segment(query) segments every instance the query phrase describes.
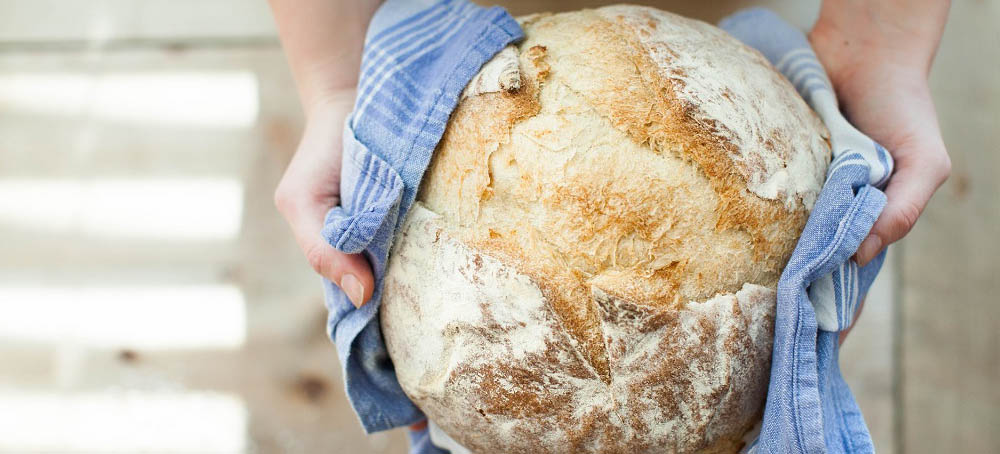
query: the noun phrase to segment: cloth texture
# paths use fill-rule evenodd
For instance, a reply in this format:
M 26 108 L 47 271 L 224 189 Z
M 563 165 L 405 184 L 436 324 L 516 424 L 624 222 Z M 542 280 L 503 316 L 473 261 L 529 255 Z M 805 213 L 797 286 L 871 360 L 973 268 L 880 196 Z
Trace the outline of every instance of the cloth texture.
M 334 284 L 324 280 L 329 335 L 336 345 L 348 397 L 366 432 L 409 425 L 425 417 L 401 390 L 381 335 L 377 314 L 380 305 L 381 284 L 393 238 L 414 200 L 419 183 L 463 88 L 485 62 L 507 45 L 524 37 L 517 23 L 503 9 L 478 7 L 463 0 L 389 0 L 380 7 L 368 29 L 355 108 L 345 125 L 341 189 L 342 205 L 329 211 L 322 234 L 339 251 L 364 254 L 373 266 L 376 287 L 371 301 L 357 310 Z M 838 332 L 848 328 L 858 305 L 881 267 L 884 253 L 861 269 L 849 260 L 885 205 L 885 195 L 878 189 L 892 172 L 892 160 L 884 149 L 851 126 L 840 113 L 830 83 L 803 34 L 766 9 L 750 9 L 728 17 L 719 26 L 766 56 L 791 82 L 831 130 L 833 157 L 825 184 L 799 242 L 780 280 L 770 383 L 760 436 L 749 447 L 750 452 L 803 453 L 872 451 L 871 439 L 856 403 L 838 368 Z M 433 445 L 429 429 L 410 433 L 411 453 L 432 454 L 447 452 Z
M 381 285 L 392 240 L 414 200 L 419 183 L 463 89 L 484 63 L 506 46 L 524 36 L 516 21 L 502 8 L 483 8 L 462 0 L 427 2 L 408 0 L 390 0 L 381 5 L 370 23 L 361 65 L 357 97 L 352 115 L 345 120 L 341 182 L 341 205 L 328 211 L 321 235 L 336 249 L 349 253 L 363 253 L 372 266 L 376 283 L 371 301 L 357 310 L 335 284 L 324 279 L 325 303 L 329 312 L 327 330 L 336 347 L 349 400 L 367 433 L 408 425 L 424 419 L 423 413 L 403 394 L 384 344 L 377 315 L 380 305 Z M 427 442 L 415 446 L 430 446 Z
M 833 156 L 823 188 L 797 245 L 779 280 L 777 295 L 777 308 L 770 380 L 761 432 L 748 451 L 773 453 L 874 452 L 872 441 L 858 406 L 839 370 L 839 332 L 850 326 L 859 303 L 874 280 L 884 260 L 885 251 L 861 269 L 851 259 L 884 207 L 887 198 L 877 187 L 886 183 L 892 171 L 892 158 L 886 150 L 849 124 L 838 110 L 835 94 L 824 70 L 804 34 L 768 10 L 756 8 L 736 13 L 720 22 L 720 27 L 763 54 L 794 86 L 830 130 Z

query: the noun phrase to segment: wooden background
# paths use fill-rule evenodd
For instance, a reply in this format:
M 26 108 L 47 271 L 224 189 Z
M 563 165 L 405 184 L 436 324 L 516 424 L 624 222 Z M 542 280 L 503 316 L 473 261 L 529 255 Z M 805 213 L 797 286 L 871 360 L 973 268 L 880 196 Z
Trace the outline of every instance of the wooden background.
M 221 452 L 405 452 L 402 432 L 364 436 L 344 399 L 333 349 L 325 338 L 320 289 L 271 204 L 272 191 L 296 144 L 303 118 L 265 2 L 236 0 L 0 0 L 0 296 L 21 295 L 19 301 L 0 301 L 0 319 L 24 312 L 24 305 L 46 300 L 4 289 L 61 289 L 70 298 L 82 289 L 222 285 L 237 289 L 245 306 L 245 338 L 236 346 L 154 350 L 131 346 L 127 337 L 110 346 L 67 341 L 57 333 L 28 340 L 0 333 L 0 413 L 47 402 L 62 411 L 0 419 L 0 452 L 90 452 L 148 447 L 124 434 L 136 418 L 120 411 L 87 435 L 71 430 L 81 422 L 64 414 L 90 415 L 93 408 L 137 411 L 127 403 L 148 396 L 171 396 L 164 412 L 147 417 L 166 427 L 196 418 L 214 405 L 184 402 L 223 402 L 229 417 L 205 419 L 209 431 L 177 432 L 168 452 L 201 452 L 209 436 Z M 1000 452 L 1000 275 L 996 261 L 1000 253 L 1000 35 L 1000 1 L 956 0 L 930 81 L 954 167 L 953 176 L 937 194 L 916 228 L 892 253 L 856 329 L 844 347 L 842 366 L 861 404 L 880 452 Z M 43 182 L 43 186 L 122 178 L 140 182 L 154 179 L 238 181 L 242 204 L 236 234 L 223 238 L 120 238 L 82 225 L 80 219 L 59 220 L 59 199 L 39 199 L 42 227 L 20 218 L 15 208 L 27 206 L 3 181 Z M 154 76 L 181 73 L 250 79 L 251 119 L 227 110 L 227 104 L 249 101 L 220 95 L 169 107 L 180 113 L 172 124 L 147 115 L 139 120 L 110 116 L 93 97 L 104 77 L 141 74 Z M 769 6 L 806 29 L 819 11 L 817 1 L 640 2 L 710 21 L 750 4 Z M 66 76 L 85 87 L 64 87 L 75 99 L 22 98 L 3 87 L 52 76 Z M 517 14 L 603 4 L 597 1 L 515 0 L 502 2 Z M 136 299 L 152 320 L 162 320 L 171 308 Z M 124 106 L 136 112 L 164 107 L 140 98 Z M 191 124 L 207 112 L 219 112 L 220 124 Z M 206 310 L 179 315 L 190 322 L 209 316 Z M 69 316 L 55 309 L 45 312 L 50 321 Z M 119 323 L 113 312 L 94 323 Z M 81 398 L 91 398 L 97 407 L 80 407 Z M 146 89 L 160 90 L 153 76 Z

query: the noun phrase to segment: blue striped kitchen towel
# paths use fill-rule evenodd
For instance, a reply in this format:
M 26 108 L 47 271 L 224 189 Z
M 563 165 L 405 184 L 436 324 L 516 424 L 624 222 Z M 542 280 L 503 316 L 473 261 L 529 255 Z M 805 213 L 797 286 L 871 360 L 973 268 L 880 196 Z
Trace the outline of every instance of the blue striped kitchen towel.
M 379 8 L 369 25 L 360 72 L 357 97 L 353 113 L 346 121 L 343 137 L 343 162 L 341 180 L 341 205 L 328 212 L 322 233 L 331 246 L 348 253 L 363 253 L 372 265 L 375 277 L 374 293 L 370 302 L 357 310 L 337 287 L 324 279 L 328 316 L 328 334 L 336 345 L 348 397 L 365 430 L 370 432 L 408 425 L 424 419 L 422 412 L 402 392 L 381 336 L 377 313 L 380 307 L 381 285 L 392 240 L 414 198 L 426 167 L 463 89 L 484 63 L 506 46 L 524 36 L 517 22 L 502 8 L 483 8 L 462 0 L 388 0 Z M 414 439 L 414 452 L 434 452 L 425 434 Z
M 508 44 L 523 37 L 518 25 L 503 9 L 478 7 L 463 0 L 389 0 L 379 9 L 368 29 L 355 110 L 345 124 L 341 189 L 342 205 L 328 212 L 323 235 L 332 246 L 349 253 L 363 252 L 372 264 L 377 280 L 372 302 L 356 310 L 336 286 L 325 280 L 329 335 L 336 344 L 349 398 L 366 432 L 408 425 L 424 418 L 401 390 L 381 337 L 377 316 L 381 294 L 381 282 L 392 240 L 414 198 L 420 181 L 462 90 L 483 63 Z M 884 255 L 859 270 L 849 259 L 881 210 L 886 198 L 875 186 L 884 183 L 891 171 L 891 161 L 883 149 L 850 126 L 840 115 L 830 85 L 801 33 L 765 10 L 749 10 L 726 19 L 721 26 L 768 57 L 794 84 L 831 130 L 835 156 L 823 190 L 778 288 L 778 305 L 771 381 L 761 434 L 751 449 L 757 452 L 830 452 L 871 450 L 871 441 L 855 403 L 837 368 L 837 332 L 849 326 L 855 308 L 876 275 Z M 425 431 L 411 434 L 411 453 L 438 453 Z
M 838 333 L 850 326 L 856 308 L 877 275 L 885 256 L 885 252 L 861 269 L 851 259 L 884 207 L 886 197 L 878 188 L 886 183 L 892 171 L 892 159 L 886 150 L 849 124 L 840 113 L 832 86 L 805 36 L 767 9 L 750 9 L 735 14 L 721 21 L 720 27 L 763 54 L 795 87 L 830 130 L 833 156 L 823 188 L 795 250 L 779 281 L 770 383 L 760 435 L 750 448 L 750 452 L 773 453 L 874 452 L 872 441 L 855 399 L 843 379 L 838 366 Z

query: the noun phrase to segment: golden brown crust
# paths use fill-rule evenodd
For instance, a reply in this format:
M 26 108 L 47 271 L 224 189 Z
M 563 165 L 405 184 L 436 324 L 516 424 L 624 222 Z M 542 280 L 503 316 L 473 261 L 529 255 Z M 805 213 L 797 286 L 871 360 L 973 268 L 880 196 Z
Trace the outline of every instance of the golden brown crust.
M 646 8 L 615 7 L 592 11 L 534 16 L 522 22 L 527 37 L 518 47 L 522 81 L 518 91 L 485 93 L 463 99 L 456 108 L 417 196 L 462 244 L 528 278 L 543 298 L 547 314 L 538 321 L 560 334 L 521 366 L 502 358 L 452 367 L 444 394 L 408 392 L 432 418 L 451 418 L 453 423 L 494 418 L 522 421 L 506 434 L 514 440 L 500 441 L 501 432 L 483 433 L 482 438 L 453 436 L 475 451 L 503 441 L 507 453 L 544 430 L 561 430 L 563 442 L 590 452 L 595 446 L 635 453 L 673 441 L 677 449 L 727 452 L 761 409 L 770 336 L 748 336 L 761 328 L 748 322 L 724 336 L 707 318 L 695 315 L 698 303 L 754 286 L 773 289 L 806 221 L 810 199 L 818 192 L 823 169 L 812 168 L 829 158 L 824 128 L 787 83 L 759 55 L 710 26 Z M 579 407 L 578 392 L 567 381 L 563 394 L 551 388 L 551 377 L 567 375 L 603 390 L 613 389 L 624 397 L 612 407 Z M 746 80 L 704 82 L 697 51 L 745 66 Z M 734 367 L 697 391 L 684 387 L 693 367 L 713 368 L 722 362 Z M 663 433 L 648 447 L 637 434 L 663 431 L 663 423 L 693 417 L 684 434 Z M 734 308 L 755 307 L 755 323 L 771 323 L 760 313 L 773 311 L 774 297 L 742 299 Z M 487 318 L 475 337 L 516 343 Z M 385 306 L 415 303 L 405 293 L 406 279 L 396 279 L 397 301 L 386 291 Z M 484 314 L 503 313 L 506 302 L 479 302 Z M 649 408 L 653 401 L 659 423 L 635 415 L 635 408 Z M 695 321 L 698 329 L 674 327 L 681 313 Z M 652 349 L 637 357 L 626 354 L 636 342 Z M 750 121 L 734 121 L 758 111 L 762 114 Z M 478 413 L 463 414 L 462 406 L 475 406 Z M 753 103 L 773 103 L 764 112 Z M 616 342 L 612 330 L 626 330 Z M 732 313 L 733 320 L 748 320 L 743 314 Z M 474 286 L 489 285 L 469 277 Z M 635 319 L 616 319 L 630 313 Z
M 463 243 L 447 223 L 418 203 L 406 222 L 391 259 L 385 281 L 381 320 L 386 343 L 403 388 L 428 416 L 464 446 L 478 453 L 576 454 L 583 453 L 733 452 L 741 445 L 741 436 L 759 417 L 766 386 L 773 321 L 774 290 L 748 284 L 734 295 L 721 296 L 681 309 L 640 306 L 596 290 L 592 304 L 597 307 L 613 380 L 606 382 L 599 377 L 563 327 L 562 320 L 535 281 L 508 264 Z
M 657 64 L 629 28 L 591 11 L 535 17 L 525 27 L 528 38 L 521 44 L 522 89 L 515 93 L 490 93 L 464 100 L 456 109 L 429 170 L 419 199 L 450 221 L 468 228 L 467 241 L 509 260 L 540 283 L 599 374 L 608 380 L 606 362 L 591 296 L 591 286 L 650 305 L 677 305 L 735 291 L 748 282 L 773 287 L 806 219 L 807 211 L 801 202 L 789 206 L 778 200 L 766 200 L 747 190 L 746 161 L 734 162 L 733 143 L 717 133 L 717 123 L 699 114 L 698 107 L 676 95 L 683 78 Z M 572 142 L 585 128 L 603 129 L 607 136 L 618 134 L 616 149 L 600 149 L 591 141 Z M 727 34 L 705 43 L 706 48 L 719 47 Z M 556 158 L 568 163 L 557 170 L 546 163 Z M 745 62 L 773 72 L 762 59 Z M 557 106 L 543 113 L 540 99 Z M 799 110 L 794 114 L 812 115 L 803 104 Z M 767 138 L 765 144 L 787 143 Z

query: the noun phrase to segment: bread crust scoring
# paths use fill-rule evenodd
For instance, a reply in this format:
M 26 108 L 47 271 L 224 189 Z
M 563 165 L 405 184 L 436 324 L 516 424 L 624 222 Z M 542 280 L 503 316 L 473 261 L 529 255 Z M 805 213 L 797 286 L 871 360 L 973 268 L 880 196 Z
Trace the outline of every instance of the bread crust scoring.
M 766 390 L 773 321 L 774 290 L 748 283 L 736 294 L 722 295 L 678 310 L 645 306 L 618 299 L 595 288 L 595 298 L 609 358 L 612 381 L 606 384 L 563 327 L 561 319 L 532 279 L 508 264 L 474 249 L 455 237 L 441 218 L 417 203 L 406 221 L 391 259 L 384 286 L 381 320 L 387 346 L 404 389 L 426 414 L 458 442 L 475 453 L 585 453 L 735 452 L 742 444 L 741 436 L 757 421 Z M 450 276 L 442 281 L 426 278 L 430 276 Z
M 405 392 L 451 436 L 475 452 L 732 452 L 763 409 L 773 325 L 774 290 L 820 188 L 829 155 L 826 129 L 793 89 L 758 53 L 708 24 L 645 7 L 617 6 L 555 15 L 535 15 L 521 20 L 527 38 L 505 56 L 516 53 L 520 78 L 517 90 L 491 89 L 490 81 L 478 78 L 455 110 L 422 184 L 417 203 L 390 257 L 382 311 L 384 335 Z M 502 65 L 504 77 L 511 77 L 509 60 Z

